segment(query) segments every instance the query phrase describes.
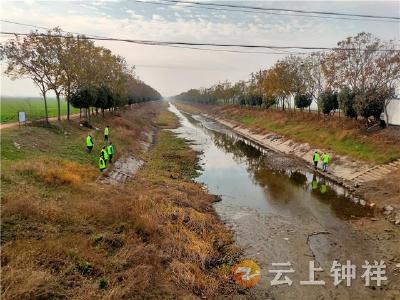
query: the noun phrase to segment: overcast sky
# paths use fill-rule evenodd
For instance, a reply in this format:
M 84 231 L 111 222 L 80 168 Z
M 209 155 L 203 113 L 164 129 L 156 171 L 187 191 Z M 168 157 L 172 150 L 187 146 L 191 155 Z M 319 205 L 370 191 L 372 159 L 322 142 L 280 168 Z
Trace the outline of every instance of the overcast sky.
M 318 18 L 294 16 L 209 10 L 188 7 L 182 4 L 164 5 L 127 1 L 7 1 L 1 0 L 1 19 L 48 27 L 60 26 L 63 30 L 110 37 L 164 41 L 236 43 L 294 46 L 319 46 L 334 47 L 339 40 L 363 31 L 370 32 L 384 39 L 400 39 L 400 23 Z M 219 81 L 247 79 L 250 73 L 271 65 L 283 55 L 271 54 L 251 54 L 203 51 L 159 46 L 134 45 L 121 42 L 95 42 L 125 57 L 130 65 L 136 65 L 136 73 L 143 80 L 155 88 L 164 96 L 174 95 L 190 88 L 207 87 Z M 221 1 L 218 3 L 231 3 L 276 8 L 283 8 L 392 16 L 400 17 L 400 1 L 339 2 L 261 1 Z M 38 91 L 30 80 L 20 80 L 12 81 L 2 74 L 1 95 L 16 96 L 39 96 Z M 25 26 L 13 25 L 1 22 L 1 31 L 28 32 L 31 28 Z M 151 0 L 158 3 L 162 0 Z M 270 50 L 256 50 L 266 52 Z

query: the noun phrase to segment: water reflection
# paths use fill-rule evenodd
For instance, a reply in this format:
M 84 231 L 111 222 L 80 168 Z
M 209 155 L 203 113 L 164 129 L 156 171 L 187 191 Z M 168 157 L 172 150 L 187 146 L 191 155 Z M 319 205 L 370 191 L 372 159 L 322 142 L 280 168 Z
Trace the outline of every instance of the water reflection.
M 312 215 L 318 219 L 324 219 L 328 215 L 333 215 L 341 219 L 347 219 L 353 217 L 372 216 L 374 211 L 356 203 L 354 199 L 342 188 L 336 184 L 306 170 L 291 159 L 276 153 L 263 149 L 214 122 L 199 116 L 187 117 L 183 115 L 172 106 L 172 111 L 176 113 L 181 121 L 181 126 L 176 132 L 181 136 L 193 141 L 195 150 L 202 150 L 201 162 L 203 170 L 197 180 L 207 185 L 211 193 L 222 195 L 222 205 L 234 205 L 255 208 L 261 211 L 272 212 L 276 214 L 295 215 Z

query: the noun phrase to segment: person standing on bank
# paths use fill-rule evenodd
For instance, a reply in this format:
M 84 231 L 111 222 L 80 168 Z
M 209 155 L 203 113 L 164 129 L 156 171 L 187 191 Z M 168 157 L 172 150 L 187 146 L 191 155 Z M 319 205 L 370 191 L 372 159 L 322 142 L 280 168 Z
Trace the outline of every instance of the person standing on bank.
M 326 173 L 328 165 L 330 159 L 329 155 L 325 152 L 322 156 L 322 164 L 323 162 L 322 168 L 323 166 L 323 171 L 325 171 Z
M 107 141 L 108 141 L 109 137 L 109 125 L 107 125 L 104 130 L 104 140 Z
M 109 157 L 108 159 L 110 163 L 111 164 L 112 164 L 112 160 L 114 152 L 114 148 L 113 147 L 112 142 L 109 142 L 109 144 L 107 148 L 107 152 Z
M 86 138 L 86 144 L 88 153 L 91 153 L 92 150 L 94 145 L 93 139 L 91 135 L 89 134 L 91 133 L 89 133 Z
M 313 160 L 315 169 L 317 169 L 318 163 L 320 159 L 320 156 L 318 152 L 316 150 L 313 156 Z
M 106 163 L 104 159 L 102 153 L 99 157 L 99 168 L 100 172 L 104 172 L 106 169 Z
M 103 158 L 106 164 L 109 158 L 108 152 L 106 146 L 102 146 L 104 147 L 101 149 L 101 154 L 100 154 Z

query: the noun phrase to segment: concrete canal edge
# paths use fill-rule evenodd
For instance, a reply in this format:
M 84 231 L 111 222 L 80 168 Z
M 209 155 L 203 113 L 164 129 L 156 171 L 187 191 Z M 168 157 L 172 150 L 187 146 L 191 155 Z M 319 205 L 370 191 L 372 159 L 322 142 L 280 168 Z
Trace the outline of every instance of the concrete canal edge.
M 293 157 L 302 161 L 309 170 L 316 172 L 320 175 L 342 186 L 355 196 L 360 197 L 357 193 L 357 188 L 361 185 L 369 181 L 382 179 L 384 175 L 393 170 L 400 167 L 400 160 L 391 163 L 386 165 L 371 165 L 361 161 L 350 158 L 346 156 L 338 155 L 329 150 L 312 148 L 308 143 L 300 143 L 278 134 L 273 133 L 261 134 L 254 133 L 243 125 L 215 117 L 206 113 L 202 113 L 203 116 L 212 120 L 229 129 L 238 135 L 262 148 Z M 328 172 L 323 172 L 320 168 L 315 170 L 311 164 L 314 151 L 330 153 L 331 161 L 329 165 Z M 373 175 L 368 175 L 373 171 Z M 378 208 L 383 210 L 383 206 Z

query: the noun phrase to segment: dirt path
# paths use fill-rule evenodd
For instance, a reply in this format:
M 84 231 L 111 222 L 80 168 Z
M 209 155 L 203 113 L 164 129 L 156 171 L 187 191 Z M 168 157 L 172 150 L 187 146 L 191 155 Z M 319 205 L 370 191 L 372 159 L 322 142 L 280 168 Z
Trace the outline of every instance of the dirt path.
M 12 123 L 8 123 L 0 124 L 0 130 L 1 130 L 9 128 L 14 128 L 19 126 L 20 125 L 18 122 L 14 122 Z M 78 113 L 76 114 L 71 114 L 70 117 L 71 119 L 75 119 L 79 117 L 80 114 Z M 57 121 L 59 119 L 56 117 L 51 117 L 47 119 L 51 122 Z M 67 116 L 63 115 L 65 116 L 61 116 L 61 120 L 66 120 L 67 118 Z M 46 119 L 37 119 L 39 120 L 35 120 L 35 122 L 39 121 L 43 121 Z M 30 124 L 34 121 L 28 121 L 27 124 Z

